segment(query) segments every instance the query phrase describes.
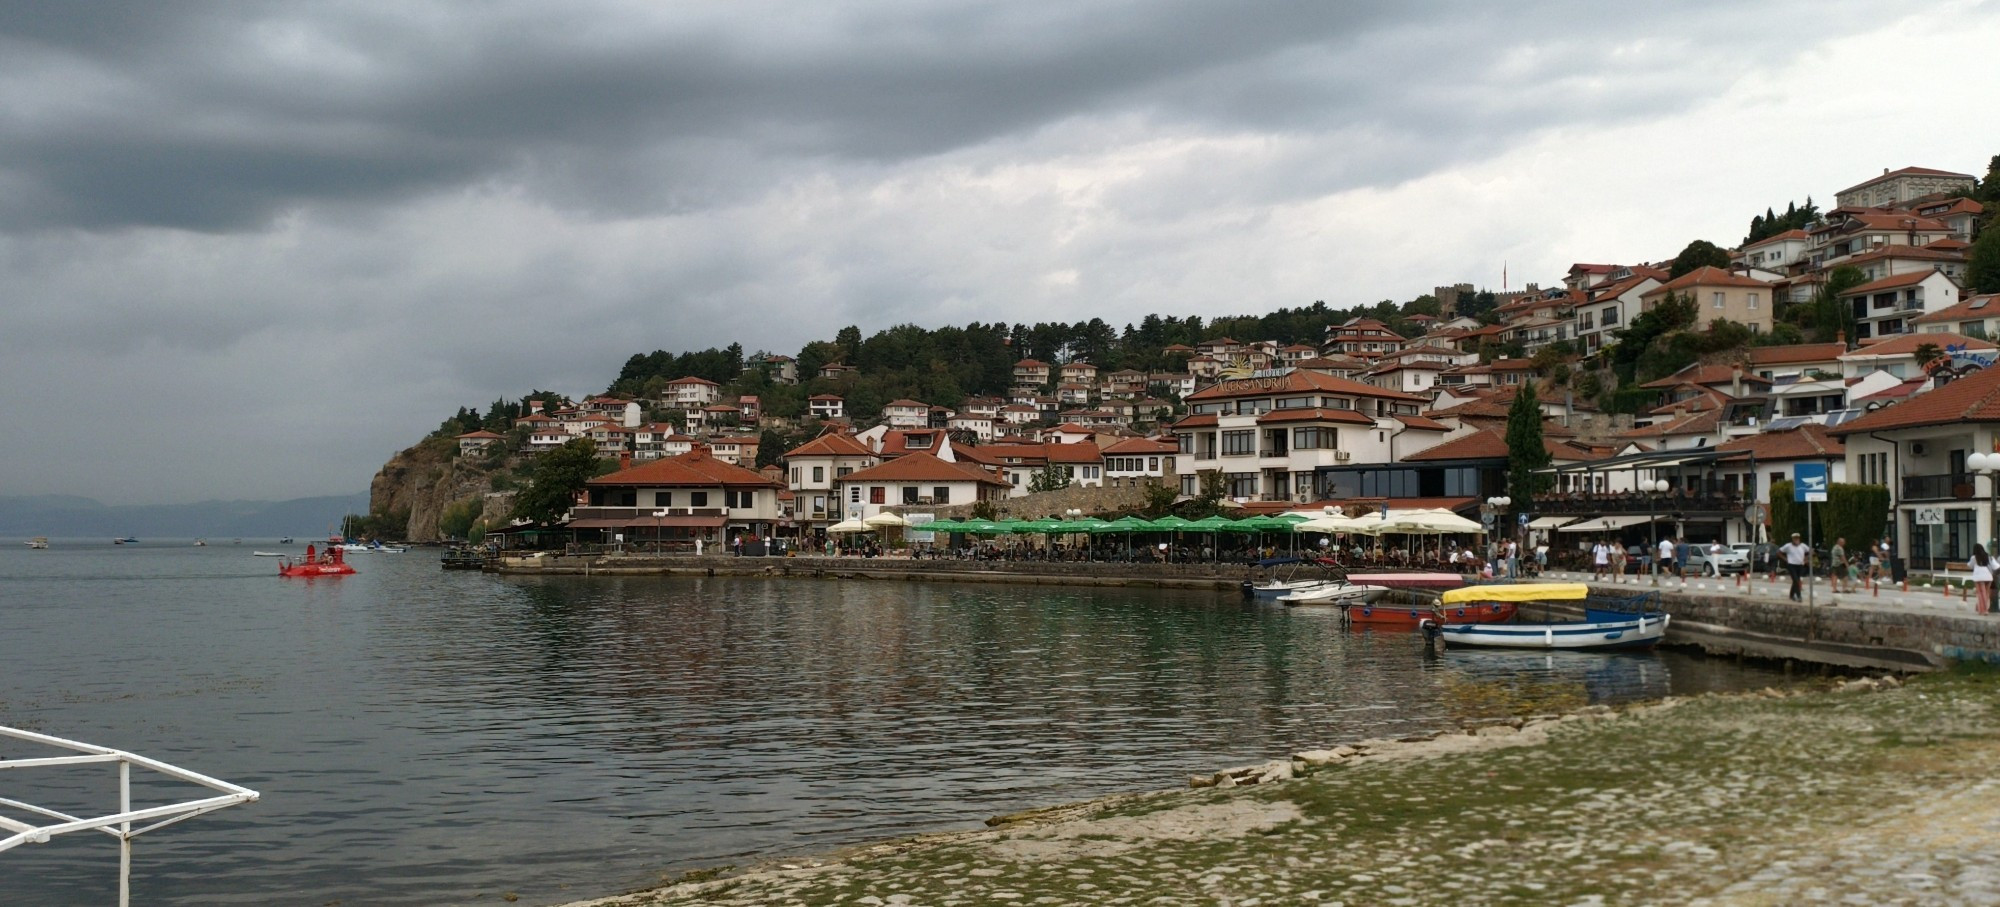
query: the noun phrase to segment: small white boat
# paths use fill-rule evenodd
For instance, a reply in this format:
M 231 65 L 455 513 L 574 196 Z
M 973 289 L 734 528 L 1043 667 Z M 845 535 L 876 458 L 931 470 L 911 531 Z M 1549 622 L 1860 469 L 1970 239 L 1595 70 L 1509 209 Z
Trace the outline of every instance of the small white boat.
M 376 553 L 395 554 L 407 553 L 407 546 L 387 546 L 376 544 L 370 547 L 369 550 Z
M 253 551 L 253 557 L 283 557 L 288 556 L 282 552 Z
M 27 547 L 31 549 L 41 550 L 49 548 L 49 543 L 47 537 L 36 537 L 29 539 L 26 543 Z
M 1361 585 L 1343 582 L 1334 582 L 1302 589 L 1278 596 L 1277 601 L 1291 606 L 1306 605 L 1335 605 L 1364 603 L 1376 601 L 1389 591 L 1388 587 L 1369 585 Z

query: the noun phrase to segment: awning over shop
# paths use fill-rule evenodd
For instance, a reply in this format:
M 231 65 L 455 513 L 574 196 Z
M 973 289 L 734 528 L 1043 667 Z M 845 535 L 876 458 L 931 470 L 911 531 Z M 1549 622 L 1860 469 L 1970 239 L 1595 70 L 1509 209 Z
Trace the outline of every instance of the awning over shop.
M 1575 515 L 1564 515 L 1562 516 L 1545 516 L 1534 519 L 1528 525 L 1528 529 L 1554 529 L 1579 518 Z
M 1653 517 L 1646 515 L 1618 515 L 1592 518 L 1579 523 L 1557 527 L 1557 532 L 1592 532 L 1611 531 L 1650 521 Z
M 1539 474 L 1553 474 L 1616 471 L 1641 469 L 1658 470 L 1688 464 L 1712 462 L 1725 454 L 1712 448 L 1692 448 L 1632 453 L 1604 459 L 1551 466 L 1534 471 Z

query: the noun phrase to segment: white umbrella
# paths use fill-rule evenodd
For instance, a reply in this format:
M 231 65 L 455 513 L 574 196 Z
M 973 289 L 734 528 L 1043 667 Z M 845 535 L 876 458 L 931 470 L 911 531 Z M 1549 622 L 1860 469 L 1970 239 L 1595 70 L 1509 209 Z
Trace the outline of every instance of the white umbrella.
M 869 531 L 870 527 L 860 520 L 848 519 L 828 527 L 827 532 L 837 534 L 843 534 Z
M 1484 528 L 1477 522 L 1448 511 L 1430 510 L 1398 513 L 1388 521 L 1395 531 L 1430 533 L 1478 532 Z
M 895 513 L 885 511 L 874 516 L 867 518 L 863 523 L 866 527 L 873 528 L 908 526 L 908 521 Z

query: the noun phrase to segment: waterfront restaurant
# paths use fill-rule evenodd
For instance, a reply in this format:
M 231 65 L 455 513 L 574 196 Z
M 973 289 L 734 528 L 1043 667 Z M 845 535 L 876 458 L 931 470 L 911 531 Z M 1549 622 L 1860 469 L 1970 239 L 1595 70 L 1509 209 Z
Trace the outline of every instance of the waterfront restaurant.
M 587 503 L 573 509 L 569 526 L 585 538 L 588 531 L 597 531 L 601 540 L 669 550 L 693 550 L 697 538 L 712 548 L 740 535 L 768 540 L 782 516 L 778 493 L 785 486 L 754 471 L 716 458 L 706 446 L 697 446 L 687 454 L 650 461 L 587 481 Z

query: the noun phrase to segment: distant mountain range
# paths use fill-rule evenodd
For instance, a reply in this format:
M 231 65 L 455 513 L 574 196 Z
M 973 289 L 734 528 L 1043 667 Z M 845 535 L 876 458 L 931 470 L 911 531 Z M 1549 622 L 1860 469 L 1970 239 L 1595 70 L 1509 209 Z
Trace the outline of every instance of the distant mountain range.
M 90 498 L 66 495 L 0 496 L 0 536 L 113 537 L 128 535 L 139 537 L 275 537 L 289 535 L 301 538 L 318 538 L 333 530 L 347 513 L 367 513 L 369 495 L 365 493 L 274 501 L 206 501 L 184 504 L 152 505 L 107 505 Z

